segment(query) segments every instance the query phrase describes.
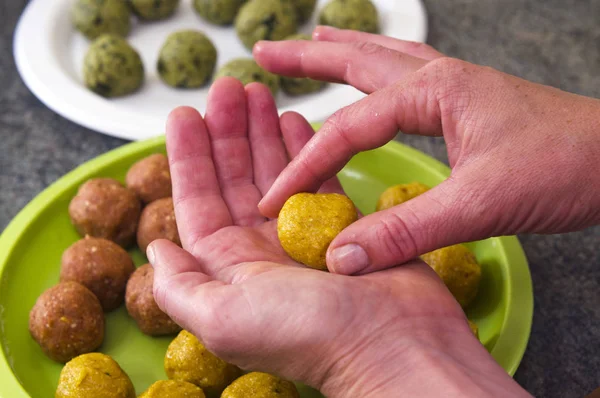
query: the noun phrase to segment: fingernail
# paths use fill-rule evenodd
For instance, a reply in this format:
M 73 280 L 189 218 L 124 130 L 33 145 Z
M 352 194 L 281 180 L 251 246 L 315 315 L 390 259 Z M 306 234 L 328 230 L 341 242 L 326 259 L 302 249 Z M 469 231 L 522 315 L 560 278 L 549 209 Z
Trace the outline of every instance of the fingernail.
M 369 259 L 367 254 L 363 248 L 356 244 L 348 244 L 335 249 L 334 249 L 328 257 L 328 262 L 333 269 L 334 272 L 340 274 L 349 275 L 357 273 L 365 269 L 369 264 Z
M 154 265 L 155 259 L 155 251 L 152 244 L 151 244 L 147 247 L 146 251 L 146 255 L 149 261 L 152 265 Z

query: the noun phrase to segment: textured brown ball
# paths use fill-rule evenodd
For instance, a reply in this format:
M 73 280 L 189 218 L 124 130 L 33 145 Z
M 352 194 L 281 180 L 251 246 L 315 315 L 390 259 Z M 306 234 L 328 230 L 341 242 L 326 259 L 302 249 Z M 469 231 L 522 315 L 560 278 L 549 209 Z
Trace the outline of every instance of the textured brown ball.
M 172 198 L 165 198 L 153 202 L 146 206 L 143 211 L 141 216 L 137 233 L 137 242 L 140 249 L 145 252 L 149 244 L 156 239 L 167 239 L 180 246 L 181 242 L 179 237 Z
M 182 329 L 166 314 L 159 308 L 154 299 L 153 292 L 153 288 L 154 270 L 150 264 L 145 264 L 137 269 L 130 278 L 127 284 L 125 299 L 127 310 L 129 314 L 136 322 L 141 331 L 146 335 L 156 336 L 176 333 Z
M 99 301 L 95 295 L 83 285 L 70 281 L 60 283 L 48 289 L 40 295 L 30 313 L 29 322 L 29 330 L 32 336 L 47 356 L 58 362 L 66 362 L 79 355 L 94 351 L 102 344 L 104 337 L 104 315 Z
M 85 286 L 96 295 L 105 311 L 110 311 L 118 307 L 123 303 L 126 285 L 130 276 L 135 270 L 134 264 L 128 253 L 114 242 L 100 238 L 94 238 L 89 236 L 76 242 L 63 253 L 61 264 L 60 281 L 75 281 Z
M 69 206 L 69 213 L 72 223 L 81 236 L 89 235 L 95 237 L 103 238 L 113 241 L 123 247 L 129 247 L 134 241 L 141 210 L 141 203 L 134 192 L 122 186 L 118 181 L 108 178 L 96 178 L 88 181 L 80 187 L 77 194 L 72 200 Z
M 168 159 L 164 154 L 155 154 L 142 159 L 131 166 L 126 176 L 126 186 L 137 194 L 140 199 L 145 203 L 149 203 L 159 199 L 172 196 L 172 188 Z

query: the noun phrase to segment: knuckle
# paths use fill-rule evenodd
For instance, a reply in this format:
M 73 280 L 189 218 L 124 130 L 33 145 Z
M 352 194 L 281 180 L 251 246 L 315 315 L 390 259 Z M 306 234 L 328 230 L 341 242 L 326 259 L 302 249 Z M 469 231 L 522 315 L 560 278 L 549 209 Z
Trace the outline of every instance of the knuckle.
M 384 49 L 385 48 L 375 43 L 364 41 L 358 41 L 360 42 L 355 42 L 352 44 L 356 51 L 366 56 L 381 53 Z
M 449 118 L 456 120 L 462 119 L 465 114 L 469 109 L 476 95 L 475 88 L 473 84 L 473 74 L 479 73 L 479 67 L 464 61 L 458 59 L 447 57 L 442 57 L 433 61 L 427 66 L 432 71 L 435 83 L 431 85 L 431 94 L 439 103 L 442 120 Z
M 392 212 L 390 212 L 388 216 L 383 218 L 377 231 L 376 237 L 383 247 L 386 252 L 390 253 L 393 258 L 403 262 L 415 257 L 418 253 L 417 242 L 409 225 L 405 220 L 405 217 Z

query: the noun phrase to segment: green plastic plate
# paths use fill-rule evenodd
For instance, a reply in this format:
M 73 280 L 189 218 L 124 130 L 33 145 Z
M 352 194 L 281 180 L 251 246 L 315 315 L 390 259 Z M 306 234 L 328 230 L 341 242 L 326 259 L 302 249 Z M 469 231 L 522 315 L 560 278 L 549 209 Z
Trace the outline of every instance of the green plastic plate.
M 58 282 L 60 259 L 63 251 L 79 238 L 69 221 L 67 206 L 80 184 L 92 177 L 105 176 L 123 180 L 127 169 L 136 161 L 150 154 L 165 151 L 164 136 L 147 141 L 132 143 L 110 152 L 82 165 L 59 180 L 38 196 L 19 213 L 0 237 L 0 339 L 2 348 L 0 358 L 0 396 L 5 398 L 36 397 L 53 397 L 62 365 L 49 360 L 29 335 L 28 328 L 28 314 L 38 296 L 46 289 Z M 505 370 L 512 375 L 516 370 L 524 353 L 529 336 L 533 311 L 532 284 L 526 258 L 516 237 L 500 237 L 468 244 L 483 266 L 483 277 L 479 295 L 467 315 L 479 325 L 482 343 Z M 347 193 L 364 214 L 373 212 L 378 197 L 385 188 L 394 184 L 419 181 L 432 186 L 441 183 L 449 174 L 449 169 L 437 161 L 413 149 L 392 141 L 384 147 L 355 156 L 340 174 L 340 178 Z M 123 307 L 107 315 L 106 339 L 100 350 L 116 359 L 131 378 L 139 394 L 155 381 L 166 378 L 163 368 L 163 357 L 170 338 L 152 338 L 141 334 Z M 136 264 L 140 265 L 147 261 L 137 249 L 130 251 Z M 320 397 L 319 393 L 302 386 L 302 397 Z

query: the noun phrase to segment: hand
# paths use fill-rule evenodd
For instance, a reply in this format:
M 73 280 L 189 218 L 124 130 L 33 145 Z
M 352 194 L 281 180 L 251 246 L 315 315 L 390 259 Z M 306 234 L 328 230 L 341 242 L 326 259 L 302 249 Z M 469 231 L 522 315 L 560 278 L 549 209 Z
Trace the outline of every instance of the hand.
M 267 371 L 314 386 L 331 398 L 352 396 L 365 397 L 415 395 L 437 396 L 497 394 L 501 396 L 526 395 L 493 360 L 469 330 L 461 309 L 430 268 L 417 260 L 403 267 L 360 277 L 336 275 L 306 268 L 291 260 L 282 249 L 276 236 L 276 221 L 263 218 L 256 205 L 280 172 L 313 135 L 311 127 L 301 116 L 291 113 L 278 118 L 274 102 L 267 88 L 256 83 L 245 88 L 232 78 L 223 78 L 212 86 L 205 120 L 191 108 L 179 108 L 171 113 L 167 126 L 167 146 L 172 176 L 176 217 L 184 250 L 167 241 L 156 241 L 149 246 L 148 257 L 155 268 L 154 294 L 158 305 L 183 327 L 198 336 L 213 353 L 245 369 Z M 322 189 L 328 191 L 342 191 L 337 181 L 329 180 Z
M 597 171 L 600 160 L 600 101 L 567 93 L 501 73 L 492 69 L 445 57 L 428 46 L 370 34 L 319 27 L 314 34 L 315 41 L 277 42 L 260 42 L 255 47 L 253 55 L 262 66 L 276 73 L 348 83 L 370 95 L 358 102 L 341 110 L 328 119 L 319 132 L 282 173 L 259 205 L 263 213 L 274 218 L 287 198 L 297 192 L 314 190 L 325 180 L 335 175 L 355 153 L 381 146 L 392 139 L 400 129 L 403 133 L 445 137 L 452 174 L 445 182 L 416 198 L 394 208 L 364 217 L 341 233 L 329 247 L 327 261 L 330 271 L 345 274 L 367 273 L 399 264 L 431 250 L 457 243 L 516 233 L 552 233 L 572 231 L 600 223 L 600 175 Z

